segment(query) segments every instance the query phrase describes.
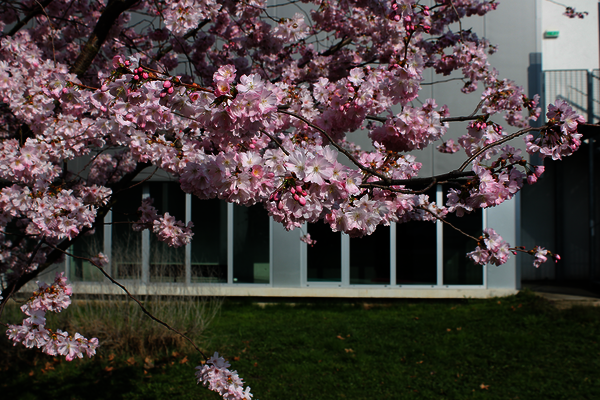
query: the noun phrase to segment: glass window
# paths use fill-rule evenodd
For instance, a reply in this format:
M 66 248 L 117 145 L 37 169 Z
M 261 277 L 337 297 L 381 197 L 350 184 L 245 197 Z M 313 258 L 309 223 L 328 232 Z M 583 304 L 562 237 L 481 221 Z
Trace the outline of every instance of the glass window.
M 396 283 L 401 285 L 420 284 L 435 285 L 437 281 L 436 242 L 436 224 L 432 222 L 409 221 L 409 222 L 396 224 Z
M 312 246 L 307 246 L 307 282 L 341 282 L 341 233 L 332 231 L 330 225 L 320 221 L 313 223 L 307 225 L 307 230 L 310 235 L 317 243 Z
M 159 240 L 155 234 L 151 232 L 150 237 L 150 265 L 149 276 L 151 282 L 185 282 L 185 245 L 177 248 L 171 246 Z M 179 221 L 185 223 L 185 194 L 180 188 L 179 183 L 175 182 L 149 182 L 150 197 L 154 199 L 153 206 L 157 209 L 157 213 L 161 215 L 167 212 Z
M 192 248 L 191 259 L 191 283 L 208 282 L 227 282 L 227 202 L 216 199 L 202 200 L 192 195 L 192 221 L 194 225 L 193 231 L 194 235 L 191 244 Z
M 473 251 L 477 244 L 471 239 L 458 232 L 447 224 L 443 224 L 443 284 L 448 285 L 483 285 L 483 266 L 476 264 L 470 259 L 466 257 L 467 253 Z M 475 237 L 479 237 L 482 233 L 482 210 L 478 209 L 468 214 L 466 214 L 462 217 L 458 217 L 454 214 L 450 215 L 446 218 L 447 221 L 462 231 Z
M 116 203 L 112 209 L 112 232 L 111 263 L 113 276 L 119 279 L 138 279 L 141 277 L 142 243 L 142 234 L 132 230 L 132 223 L 140 219 L 137 211 L 141 204 L 142 196 L 142 185 L 137 185 L 116 195 Z
M 93 234 L 90 234 L 79 237 L 73 245 L 72 250 L 74 255 L 89 258 L 95 256 L 100 252 L 104 252 L 104 225 L 99 222 Z M 70 262 L 70 280 L 75 281 L 102 281 L 104 278 L 103 274 L 93 265 L 88 261 L 71 257 Z
M 234 205 L 233 218 L 234 227 L 233 230 L 233 282 L 238 283 L 270 283 L 269 218 L 266 210 L 260 205 L 248 207 L 238 205 Z
M 350 284 L 390 284 L 390 226 L 379 226 L 372 235 L 350 239 Z

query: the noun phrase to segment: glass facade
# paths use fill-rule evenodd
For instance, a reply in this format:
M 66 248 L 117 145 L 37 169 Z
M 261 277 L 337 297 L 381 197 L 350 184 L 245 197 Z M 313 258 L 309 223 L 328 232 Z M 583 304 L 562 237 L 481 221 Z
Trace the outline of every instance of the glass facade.
M 112 220 L 110 225 L 112 236 L 110 258 L 113 277 L 120 279 L 140 279 L 142 274 L 142 232 L 137 232 L 132 230 L 132 224 L 139 219 L 138 210 L 141 204 L 142 196 L 142 185 L 136 185 L 118 194 L 116 202 L 112 209 Z
M 191 283 L 201 283 L 205 282 L 222 283 L 227 283 L 228 273 L 227 222 L 227 203 L 217 199 L 201 200 L 192 195 L 192 214 L 191 219 L 194 225 L 193 231 L 194 235 L 191 244 Z
M 270 219 L 266 211 L 261 205 L 257 205 L 248 207 L 233 205 L 233 218 L 234 222 L 233 233 L 233 283 L 270 283 Z
M 473 240 L 459 233 L 448 224 L 444 224 L 443 229 L 443 285 L 484 285 L 483 266 L 476 264 L 465 256 L 469 252 L 473 251 L 476 245 Z M 477 210 L 469 214 L 466 214 L 461 218 L 451 215 L 445 219 L 454 226 L 464 232 L 475 237 L 479 237 L 482 233 L 482 223 L 483 219 L 481 210 Z
M 150 282 L 185 282 L 185 247 L 171 247 L 159 240 L 155 234 L 150 234 L 149 260 L 150 264 L 149 275 Z M 149 196 L 154 200 L 153 205 L 156 209 L 158 214 L 162 215 L 166 213 L 185 223 L 186 219 L 186 195 L 181 190 L 178 183 L 174 182 L 149 182 Z
M 370 284 L 381 285 L 390 284 L 390 226 L 379 226 L 372 235 L 350 239 L 350 284 Z
M 72 250 L 74 255 L 81 257 L 89 258 L 95 256 L 99 253 L 104 251 L 104 225 L 99 224 L 92 234 L 80 237 L 74 244 Z M 102 281 L 104 278 L 103 274 L 93 265 L 88 261 L 76 258 L 72 258 L 69 265 L 70 269 L 69 273 L 71 281 Z
M 277 240 L 272 237 L 271 220 L 261 205 L 247 207 L 229 204 L 219 199 L 202 200 L 183 193 L 176 182 L 148 182 L 133 187 L 117 195 L 122 201 L 117 201 L 106 220 L 109 224 L 96 228 L 95 234 L 78 239 L 72 250 L 76 255 L 93 256 L 109 245 L 112 274 L 118 279 L 133 279 L 151 283 L 171 283 L 272 284 L 272 251 L 282 256 L 291 272 L 296 264 L 299 271 L 305 271 L 296 278 L 298 285 L 373 286 L 422 286 L 435 287 L 459 285 L 485 286 L 484 267 L 472 263 L 465 255 L 474 249 L 476 243 L 441 222 L 411 222 L 378 227 L 372 235 L 359 238 L 351 238 L 339 232 L 332 232 L 328 225 L 322 222 L 307 225 L 306 230 L 317 243 L 311 247 L 298 240 L 296 248 L 289 240 L 285 249 L 273 247 Z M 158 214 L 168 213 L 183 222 L 192 221 L 194 236 L 191 243 L 181 248 L 173 248 L 158 240 L 152 232 L 135 232 L 130 227 L 139 217 L 137 210 L 144 196 L 151 196 Z M 448 222 L 470 235 L 478 237 L 483 230 L 483 216 L 480 210 L 459 218 L 450 215 Z M 74 259 L 69 263 L 69 276 L 74 281 L 102 281 L 102 276 L 85 261 Z M 299 230 L 291 234 L 301 236 Z
M 341 261 L 342 251 L 342 236 L 340 232 L 333 232 L 329 225 L 321 221 L 307 225 L 307 230 L 312 239 L 316 240 L 316 244 L 307 247 L 307 282 L 341 282 L 342 276 L 342 265 Z
M 437 282 L 437 262 L 436 264 L 437 250 L 436 225 L 434 222 L 425 222 L 411 221 L 406 223 L 396 224 L 396 283 L 400 285 L 435 285 Z

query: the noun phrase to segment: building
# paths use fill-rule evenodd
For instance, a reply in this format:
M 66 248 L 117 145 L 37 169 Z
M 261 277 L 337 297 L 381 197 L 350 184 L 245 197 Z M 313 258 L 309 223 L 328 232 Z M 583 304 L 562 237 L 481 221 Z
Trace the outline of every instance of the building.
M 109 270 L 114 277 L 135 287 L 139 293 L 214 294 L 231 296 L 384 298 L 403 297 L 490 297 L 515 293 L 520 287 L 521 278 L 534 279 L 541 270 L 542 277 L 558 277 L 555 267 L 549 262 L 536 271 L 531 265 L 533 260 L 525 256 L 514 257 L 502 267 L 475 265 L 464 257 L 476 245 L 451 231 L 441 223 L 411 223 L 381 227 L 371 236 L 357 240 L 331 231 L 321 224 L 305 226 L 303 230 L 286 232 L 281 225 L 274 223 L 260 206 L 245 208 L 217 200 L 201 201 L 178 190 L 177 183 L 166 176 L 155 176 L 127 192 L 127 201 L 119 203 L 105 218 L 106 225 L 94 234 L 78 243 L 73 250 L 77 254 L 92 254 L 102 251 L 112 260 Z M 513 79 L 531 94 L 547 91 L 543 99 L 547 103 L 557 96 L 580 102 L 573 96 L 584 89 L 572 84 L 559 85 L 557 94 L 548 93 L 547 71 L 566 69 L 581 69 L 586 71 L 598 69 L 598 3 L 594 1 L 572 0 L 570 5 L 590 14 L 584 19 L 570 19 L 562 15 L 565 7 L 548 0 L 504 0 L 496 11 L 484 17 L 466 21 L 481 36 L 498 45 L 500 50 L 490 60 L 502 76 Z M 549 176 L 514 199 L 499 206 L 452 221 L 467 232 L 476 235 L 484 228 L 492 227 L 509 243 L 530 246 L 540 244 L 563 254 L 563 261 L 568 267 L 584 253 L 576 248 L 572 252 L 559 233 L 582 207 L 586 197 L 570 179 L 557 181 L 557 174 L 573 174 L 548 165 Z M 141 198 L 152 196 L 160 213 L 168 212 L 183 221 L 192 221 L 195 225 L 193 242 L 184 248 L 172 249 L 159 242 L 148 232 L 132 232 L 128 224 L 135 219 Z M 423 87 L 423 98 L 432 97 L 440 104 L 447 104 L 453 115 L 469 115 L 480 99 L 477 93 L 469 96 L 459 94 L 463 82 L 449 81 Z M 66 269 L 78 292 L 94 292 L 112 290 L 101 284 L 103 277 L 89 265 L 79 260 L 67 260 Z M 459 157 L 439 153 L 431 147 L 414 155 L 423 163 L 422 176 L 446 172 L 457 167 L 463 160 Z M 573 224 L 576 245 L 588 243 L 588 259 L 594 247 L 581 238 L 580 226 Z M 449 130 L 449 138 L 455 138 L 464 133 L 464 124 L 458 124 Z M 318 243 L 312 247 L 300 241 L 300 235 L 309 232 Z M 432 189 L 439 203 L 445 202 L 443 186 Z M 564 191 L 559 185 L 568 185 L 574 193 Z M 539 218 L 540 213 L 549 213 L 553 217 Z M 556 199 L 550 207 L 548 197 Z

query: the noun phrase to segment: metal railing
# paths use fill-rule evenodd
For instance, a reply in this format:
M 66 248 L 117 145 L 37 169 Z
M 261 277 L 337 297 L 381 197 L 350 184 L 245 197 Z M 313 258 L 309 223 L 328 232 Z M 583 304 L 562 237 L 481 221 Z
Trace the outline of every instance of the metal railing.
M 600 118 L 600 70 L 586 71 L 588 70 L 555 70 L 553 71 L 544 71 L 544 103 L 548 105 L 559 99 L 566 101 L 575 111 L 586 117 L 587 121 L 591 123 L 597 122 Z

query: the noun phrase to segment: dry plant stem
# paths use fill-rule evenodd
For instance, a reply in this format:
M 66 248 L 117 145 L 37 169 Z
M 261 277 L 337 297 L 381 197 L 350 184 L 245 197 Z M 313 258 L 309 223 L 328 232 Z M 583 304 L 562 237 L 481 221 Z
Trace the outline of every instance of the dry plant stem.
M 328 133 L 321 128 L 312 123 L 305 118 L 297 114 L 280 109 L 279 108 L 277 112 L 289 115 L 301 120 L 309 126 L 323 134 L 337 150 L 344 154 L 347 157 L 357 166 L 363 171 L 379 178 L 386 183 L 390 185 L 391 181 L 387 176 L 383 175 L 372 169 L 368 168 L 363 165 L 350 153 L 335 142 L 333 140 Z
M 488 144 L 478 151 L 472 156 L 467 159 L 456 171 L 459 172 L 463 172 L 466 167 L 474 160 L 480 155 L 489 149 L 504 143 L 513 139 L 519 136 L 528 132 L 535 131 L 540 131 L 547 128 L 545 127 L 530 127 L 519 131 L 518 131 L 504 138 L 492 143 Z
M 474 240 L 474 241 L 479 242 L 479 239 L 478 239 L 473 236 L 468 234 L 455 226 L 454 225 L 443 218 L 440 217 L 430 210 L 424 207 L 417 207 L 420 209 L 425 211 L 429 213 L 433 216 L 438 220 L 445 224 L 446 224 L 458 232 L 467 237 Z
M 162 325 L 180 336 L 186 340 L 207 360 L 209 359 L 192 340 L 184 334 L 173 328 L 168 324 L 151 314 L 143 305 L 139 300 L 128 291 L 126 287 L 118 282 L 113 278 L 100 266 L 94 261 L 89 258 L 74 255 L 64 250 L 55 247 L 51 245 L 49 245 L 53 248 L 62 252 L 66 255 L 76 259 L 79 259 L 90 262 L 93 265 L 108 279 L 114 284 L 123 290 L 127 295 L 131 299 L 138 304 L 143 313 L 156 322 Z

